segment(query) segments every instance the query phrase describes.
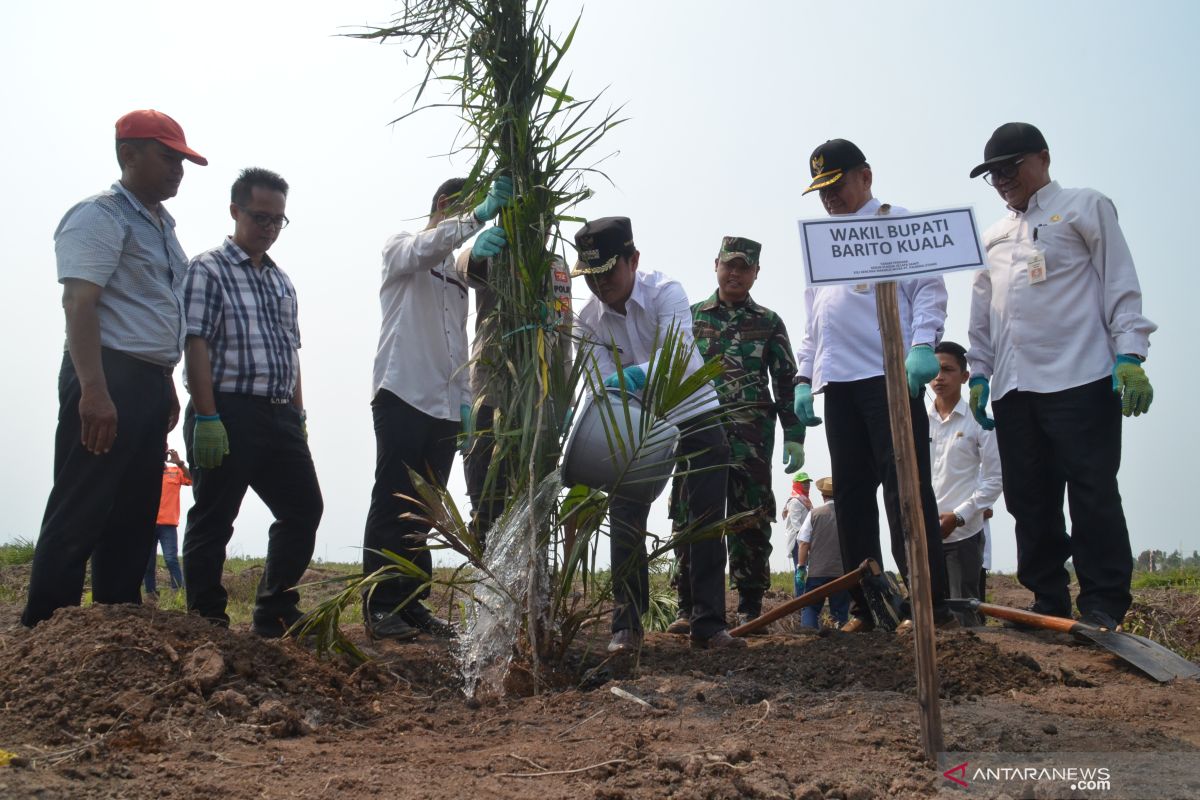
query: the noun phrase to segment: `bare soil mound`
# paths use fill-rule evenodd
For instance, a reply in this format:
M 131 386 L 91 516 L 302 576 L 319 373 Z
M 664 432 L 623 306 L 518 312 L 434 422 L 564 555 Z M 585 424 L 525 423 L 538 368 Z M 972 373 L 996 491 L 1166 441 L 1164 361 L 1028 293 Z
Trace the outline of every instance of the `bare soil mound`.
M 748 798 L 856 800 L 878 797 L 931 797 L 944 780 L 920 752 L 911 637 L 886 633 L 798 635 L 779 632 L 751 637 L 749 649 L 731 653 L 692 651 L 686 638 L 651 633 L 639 660 L 616 663 L 603 658 L 604 632 L 576 642 L 567 668 L 546 677 L 536 693 L 530 670 L 517 666 L 514 695 L 467 702 L 450 648 L 445 642 L 368 643 L 360 626 L 347 623 L 345 632 L 376 659 L 357 669 L 292 642 L 265 642 L 244 629 L 224 630 L 179 613 L 134 606 L 68 608 L 30 632 L 16 625 L 17 607 L 2 606 L 8 626 L 0 631 L 0 748 L 17 756 L 0 771 L 0 797 L 78 798 L 303 798 L 384 795 L 395 798 Z M 1193 717 L 1200 702 L 1200 683 L 1160 686 L 1098 649 L 1059 634 L 1028 634 L 993 627 L 937 634 L 945 738 L 949 749 L 1016 752 L 1200 750 Z M 1195 596 L 1154 589 L 1158 621 L 1183 638 L 1192 621 L 1174 624 L 1171 609 L 1186 610 Z M 995 587 L 1000 601 L 1020 605 L 1022 591 L 1009 581 Z

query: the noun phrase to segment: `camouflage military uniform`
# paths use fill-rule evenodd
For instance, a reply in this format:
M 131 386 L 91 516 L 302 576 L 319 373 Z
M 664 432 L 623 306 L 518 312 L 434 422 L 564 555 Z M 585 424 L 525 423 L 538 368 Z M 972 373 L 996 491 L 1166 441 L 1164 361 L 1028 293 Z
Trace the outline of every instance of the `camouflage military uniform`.
M 694 336 L 698 350 L 706 361 L 720 357 L 726 369 L 717 386 L 727 418 L 725 429 L 731 449 L 731 468 L 728 481 L 727 512 L 756 511 L 756 518 L 739 531 L 727 536 L 731 583 L 742 597 L 738 611 L 759 612 L 762 594 L 770 586 L 771 525 L 777 513 L 771 485 L 771 465 L 777 417 L 783 426 L 785 441 L 803 442 L 805 429 L 796 419 L 793 404 L 796 363 L 784 323 L 776 313 L 757 304 L 750 297 L 741 305 L 733 306 L 722 303 L 715 292 L 710 298 L 692 306 Z M 672 517 L 677 523 L 687 518 L 681 487 L 672 487 Z

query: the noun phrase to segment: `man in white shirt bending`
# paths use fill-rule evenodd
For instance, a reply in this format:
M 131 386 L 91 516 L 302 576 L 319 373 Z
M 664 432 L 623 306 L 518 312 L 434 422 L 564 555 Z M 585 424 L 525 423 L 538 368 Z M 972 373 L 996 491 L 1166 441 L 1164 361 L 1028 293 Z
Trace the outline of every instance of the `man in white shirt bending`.
M 795 408 L 799 421 L 810 426 L 822 424 L 813 409 L 813 395 L 823 393 L 843 563 L 851 570 L 868 557 L 882 563 L 876 493 L 882 483 L 894 561 L 907 579 L 908 571 L 891 434 L 883 359 L 873 284 L 810 287 L 805 290 L 806 325 L 799 350 Z M 939 372 L 933 349 L 943 335 L 948 293 L 941 277 L 909 279 L 897 283 L 897 302 L 909 352 L 906 365 L 926 533 L 935 624 L 940 626 L 956 624 L 946 605 L 946 575 L 928 458 L 928 419 L 920 396 L 924 385 Z M 830 215 L 884 215 L 905 210 L 881 203 L 872 196 L 872 170 L 860 148 L 845 139 L 834 139 L 815 148 L 810 160 L 812 182 L 805 193 L 819 191 L 823 206 Z M 877 625 L 860 588 L 851 589 L 853 617 L 843 630 L 868 631 Z
M 983 175 L 1007 204 L 1007 214 L 983 233 L 989 267 L 977 273 L 973 289 L 970 328 L 970 407 L 985 428 L 993 425 L 985 410 L 990 395 L 1003 470 L 1006 505 L 1015 518 L 1019 581 L 1036 595 L 1032 610 L 1056 616 L 1071 616 L 1069 576 L 1063 564 L 1071 558 L 1080 584 L 1077 606 L 1085 621 L 1111 629 L 1121 622 L 1131 603 L 1132 552 L 1116 479 L 1121 457 L 1122 417 L 1147 413 L 1154 393 L 1141 364 L 1148 354 L 1149 336 L 1158 327 L 1143 315 L 1139 280 L 1112 201 L 1093 189 L 1064 189 L 1049 177 L 1050 155 L 1043 133 L 1028 123 L 1007 123 L 997 128 L 985 146 L 984 161 L 970 172 L 972 178 Z M 1063 511 L 1064 491 L 1069 499 L 1072 525 L 1069 538 Z
M 461 194 L 466 181 L 457 178 L 443 183 L 435 192 L 428 224 L 423 231 L 396 233 L 384 245 L 381 289 L 382 323 L 374 369 L 372 410 L 377 448 L 375 480 L 364 536 L 363 569 L 366 576 L 395 563 L 380 552 L 385 549 L 406 558 L 428 573 L 432 568 L 432 557 L 425 545 L 429 525 L 400 516 L 420 509 L 400 496 L 415 496 L 407 469 L 432 477 L 444 485 L 449 476 L 461 422 L 469 416 L 471 403 L 467 365 L 468 273 L 457 268 L 453 250 L 478 231 L 512 201 L 512 180 L 503 175 L 494 182 L 484 201 L 471 212 L 463 208 Z M 439 636 L 453 636 L 451 625 L 435 617 L 420 601 L 429 595 L 428 587 L 413 598 L 423 581 L 397 572 L 364 596 L 363 613 L 369 637 L 408 640 L 423 632 Z M 504 229 L 495 226 L 480 234 L 471 250 L 479 261 L 499 254 L 505 245 Z
M 933 488 L 938 503 L 940 530 L 946 563 L 949 597 L 982 599 L 980 587 L 989 527 L 984 515 L 1000 495 L 1002 488 L 1000 461 L 994 435 L 980 426 L 962 397 L 962 388 L 969 378 L 966 350 L 957 343 L 944 340 L 934 349 L 942 369 L 930 384 L 935 396 L 929 409 L 930 445 Z M 955 612 L 961 623 L 972 626 L 983 624 L 977 612 Z
M 681 347 L 691 351 L 686 372 L 692 375 L 703 363 L 693 344 L 691 304 L 679 283 L 660 272 L 638 271 L 640 255 L 634 243 L 631 222 L 627 217 L 607 217 L 589 221 L 574 237 L 580 259 L 572 276 L 583 275 L 592 296 L 580 311 L 576 322 L 581 344 L 579 355 L 597 379 L 609 387 L 622 385 L 632 394 L 644 389 L 650 363 L 657 360 L 665 336 L 673 328 Z M 698 527 L 724 520 L 730 449 L 716 413 L 720 403 L 711 382 L 669 413 L 666 419 L 680 428 L 679 456 L 687 456 L 685 486 L 689 523 Z M 649 602 L 648 564 L 645 540 L 650 503 L 622 496 L 619 486 L 613 492 L 609 507 L 614 606 L 609 654 L 636 652 L 642 644 L 641 617 Z M 746 647 L 745 639 L 732 637 L 726 627 L 724 583 L 725 543 L 719 538 L 706 538 L 688 544 L 689 578 L 691 592 L 690 633 L 693 648 L 718 649 Z

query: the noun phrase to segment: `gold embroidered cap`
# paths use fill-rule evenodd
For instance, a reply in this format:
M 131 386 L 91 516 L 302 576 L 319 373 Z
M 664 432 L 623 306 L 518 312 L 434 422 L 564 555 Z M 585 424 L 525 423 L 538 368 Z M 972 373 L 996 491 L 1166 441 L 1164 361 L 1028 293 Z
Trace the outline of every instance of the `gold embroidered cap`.
M 625 217 L 606 217 L 588 221 L 575 235 L 575 243 L 578 255 L 578 260 L 571 274 L 572 277 L 605 272 L 612 268 L 620 257 L 632 254 L 635 248 L 630 218 Z
M 818 146 L 813 152 L 810 158 L 810 172 L 813 180 L 803 195 L 831 185 L 840 180 L 847 171 L 867 164 L 865 156 L 856 145 L 846 139 L 832 139 Z

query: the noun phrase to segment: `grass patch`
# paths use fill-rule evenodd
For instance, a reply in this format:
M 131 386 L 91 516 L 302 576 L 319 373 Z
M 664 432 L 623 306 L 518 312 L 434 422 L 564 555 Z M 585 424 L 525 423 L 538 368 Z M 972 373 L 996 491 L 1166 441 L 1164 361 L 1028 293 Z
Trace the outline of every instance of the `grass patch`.
M 1190 592 L 1200 593 L 1200 567 L 1179 567 L 1165 570 L 1150 572 L 1135 572 L 1131 585 L 1134 590 L 1160 588 L 1172 588 Z
M 30 563 L 33 559 L 35 545 L 34 541 L 17 536 L 13 541 L 0 545 L 0 566 L 12 566 Z

